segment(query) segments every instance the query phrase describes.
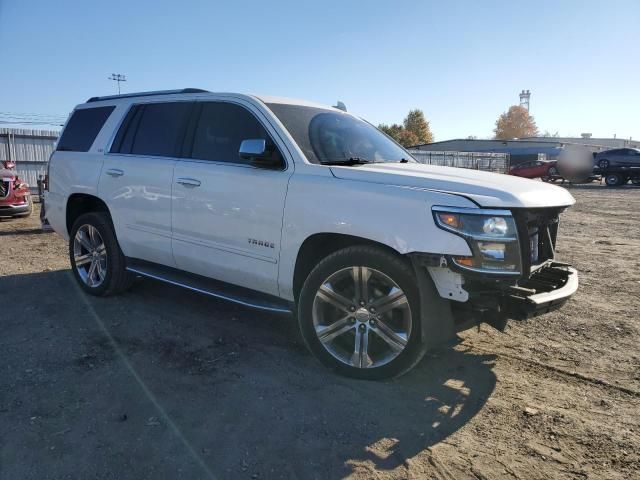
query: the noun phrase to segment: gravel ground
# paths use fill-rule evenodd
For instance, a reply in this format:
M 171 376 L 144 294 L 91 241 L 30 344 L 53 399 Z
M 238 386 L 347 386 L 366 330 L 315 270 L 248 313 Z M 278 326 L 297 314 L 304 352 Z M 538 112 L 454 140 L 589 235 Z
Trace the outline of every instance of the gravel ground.
M 513 322 L 502 335 L 487 326 L 463 333 L 457 347 L 428 356 L 412 373 L 391 382 L 361 382 L 338 377 L 326 371 L 302 348 L 290 318 L 252 311 L 152 281 L 140 281 L 125 295 L 106 299 L 88 298 L 78 290 L 69 272 L 65 243 L 57 235 L 40 233 L 37 213 L 28 219 L 0 221 L 0 450 L 0 479 L 222 479 L 313 478 L 562 479 L 639 479 L 640 463 L 640 245 L 640 189 L 611 189 L 593 185 L 570 188 L 579 203 L 562 218 L 558 254 L 581 270 L 581 290 L 562 310 L 524 323 Z

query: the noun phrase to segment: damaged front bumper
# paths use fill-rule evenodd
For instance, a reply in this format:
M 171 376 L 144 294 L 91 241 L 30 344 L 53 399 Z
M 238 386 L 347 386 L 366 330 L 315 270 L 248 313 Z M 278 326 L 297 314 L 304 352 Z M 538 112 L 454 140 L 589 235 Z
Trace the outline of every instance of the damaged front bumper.
M 466 282 L 465 287 L 469 289 L 469 301 L 452 305 L 459 331 L 484 322 L 503 332 L 509 319 L 518 320 L 523 320 L 551 312 L 563 306 L 577 290 L 579 282 L 577 270 L 569 265 L 564 263 L 548 260 L 533 270 L 527 278 L 521 279 L 515 284 L 504 282 L 490 284 L 485 281 L 472 280 Z
M 442 255 L 419 254 L 412 257 L 417 271 L 424 271 L 436 287 L 439 297 L 447 300 L 452 314 L 453 324 L 452 329 L 459 332 L 486 323 L 501 331 L 505 329 L 509 319 L 522 320 L 544 314 L 562 307 L 577 290 L 579 282 L 577 270 L 568 264 L 550 259 L 530 268 L 528 276 L 517 279 L 502 278 L 497 276 L 464 274 L 450 269 L 447 259 Z
M 551 261 L 534 271 L 528 279 L 520 282 L 518 286 L 507 288 L 504 305 L 507 318 L 524 319 L 544 314 L 559 308 L 578 290 L 578 271 L 567 264 Z

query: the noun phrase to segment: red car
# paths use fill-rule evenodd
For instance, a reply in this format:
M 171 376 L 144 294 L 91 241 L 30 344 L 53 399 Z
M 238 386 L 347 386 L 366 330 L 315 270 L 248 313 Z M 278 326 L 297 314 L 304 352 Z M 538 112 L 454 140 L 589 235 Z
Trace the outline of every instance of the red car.
M 553 160 L 533 160 L 514 165 L 510 167 L 510 174 L 526 178 L 541 178 L 545 181 L 554 180 L 560 176 L 557 167 L 557 161 Z
M 25 217 L 30 215 L 33 207 L 30 192 L 28 185 L 22 182 L 15 170 L 15 162 L 3 161 L 0 170 L 0 218 L 5 217 Z

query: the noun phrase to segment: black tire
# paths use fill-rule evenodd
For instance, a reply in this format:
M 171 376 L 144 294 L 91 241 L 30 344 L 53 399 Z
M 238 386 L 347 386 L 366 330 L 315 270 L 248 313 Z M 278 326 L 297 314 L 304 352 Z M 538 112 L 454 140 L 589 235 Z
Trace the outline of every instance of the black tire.
M 631 179 L 632 184 L 636 186 L 640 186 L 640 178 L 635 178 Z
M 602 159 L 598 161 L 598 167 L 602 169 L 606 169 L 609 168 L 609 161 L 606 159 Z
M 117 241 L 111 220 L 108 214 L 101 212 L 92 212 L 80 216 L 75 222 L 70 232 L 69 245 L 69 256 L 73 275 L 80 286 L 86 293 L 96 296 L 107 296 L 121 293 L 130 287 L 135 277 L 126 270 L 125 258 Z M 89 227 L 95 228 L 101 237 L 106 253 L 104 278 L 99 285 L 91 286 L 81 277 L 80 268 L 76 264 L 76 257 L 74 253 L 74 242 L 79 229 Z
M 297 304 L 297 317 L 302 338 L 310 351 L 327 367 L 343 375 L 360 379 L 375 380 L 398 376 L 408 371 L 419 362 L 426 350 L 422 342 L 422 327 L 420 311 L 420 297 L 414 272 L 410 263 L 401 257 L 378 247 L 364 246 L 354 246 L 336 252 L 326 257 L 313 269 L 304 282 Z M 314 324 L 314 302 L 320 287 L 333 275 L 350 267 L 364 267 L 374 270 L 376 275 L 381 274 L 394 282 L 406 296 L 406 302 L 411 320 L 411 328 L 403 350 L 387 363 L 366 368 L 362 368 L 344 363 L 332 355 L 319 339 Z M 379 337 L 367 330 L 368 343 L 375 347 L 375 342 L 381 343 Z M 354 317 L 350 319 L 354 324 L 353 334 L 355 341 L 357 333 L 355 329 L 363 326 Z M 377 321 L 383 320 L 381 315 Z M 350 300 L 356 303 L 356 298 Z M 376 337 L 375 341 L 370 338 Z
M 623 185 L 626 181 L 626 180 L 622 175 L 614 173 L 610 173 L 612 174 L 607 174 L 605 177 L 605 182 L 607 186 L 611 187 L 615 187 Z

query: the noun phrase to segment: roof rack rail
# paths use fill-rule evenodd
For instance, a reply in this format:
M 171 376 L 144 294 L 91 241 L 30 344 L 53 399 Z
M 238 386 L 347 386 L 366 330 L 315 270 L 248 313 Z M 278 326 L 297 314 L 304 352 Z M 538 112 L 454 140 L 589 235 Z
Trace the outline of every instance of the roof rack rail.
M 154 91 L 131 93 L 117 95 L 101 96 L 95 96 L 88 99 L 86 103 L 87 103 L 105 100 L 110 100 L 123 98 L 138 97 L 148 96 L 163 95 L 177 94 L 184 93 L 209 93 L 209 91 L 207 90 L 196 88 L 182 88 L 184 89 L 166 90 Z

